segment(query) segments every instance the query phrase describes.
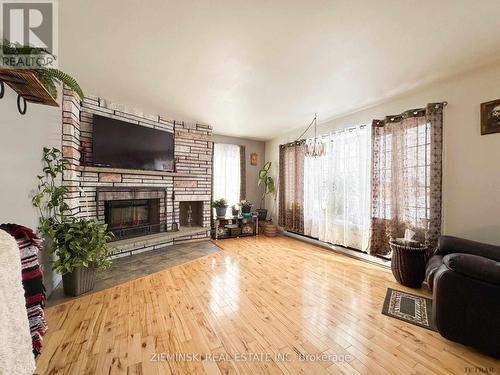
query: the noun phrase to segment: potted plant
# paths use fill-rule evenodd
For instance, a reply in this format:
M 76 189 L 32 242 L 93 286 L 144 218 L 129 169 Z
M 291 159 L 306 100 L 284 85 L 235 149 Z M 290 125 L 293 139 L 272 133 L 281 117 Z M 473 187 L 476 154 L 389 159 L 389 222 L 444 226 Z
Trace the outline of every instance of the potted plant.
M 57 99 L 57 89 L 55 83 L 57 82 L 66 86 L 77 93 L 82 100 L 84 97 L 84 93 L 76 80 L 69 75 L 58 69 L 42 66 L 44 65 L 35 65 L 32 69 L 28 69 L 33 72 L 40 82 L 54 99 Z M 0 46 L 0 54 L 7 55 L 25 55 L 38 56 L 42 58 L 49 57 L 56 58 L 47 49 L 30 46 L 24 46 L 18 43 L 12 43 L 6 40 Z M 15 58 L 14 60 L 5 59 L 4 61 L 7 66 L 10 61 L 16 62 Z M 16 69 L 16 64 L 11 67 Z M 33 61 L 37 61 L 35 58 Z
M 245 200 L 242 200 L 240 203 L 241 211 L 242 215 L 244 218 L 248 218 L 251 217 L 251 209 L 252 205 L 249 201 Z
M 216 214 L 217 218 L 223 218 L 226 216 L 227 206 L 228 208 L 227 201 L 223 198 L 220 199 L 212 201 L 212 207 L 216 209 Z
M 78 295 L 92 289 L 94 285 L 96 269 L 109 267 L 111 263 L 107 242 L 110 238 L 106 224 L 98 224 L 94 219 L 77 219 L 64 217 L 69 207 L 64 201 L 64 196 L 67 192 L 66 187 L 58 185 L 58 181 L 66 168 L 67 162 L 62 156 L 60 151 L 55 148 L 43 148 L 43 174 L 38 176 L 38 190 L 32 199 L 32 203 L 39 211 L 40 216 L 38 229 L 44 239 L 49 245 L 50 251 L 58 257 L 52 268 L 62 274 L 65 293 L 71 295 Z
M 235 204 L 231 207 L 232 211 L 232 215 L 235 217 L 239 215 L 240 210 L 240 206 L 238 202 L 237 204 Z
M 96 220 L 81 218 L 63 222 L 56 226 L 53 240 L 53 247 L 58 258 L 54 265 L 54 269 L 58 272 L 62 274 L 64 291 L 66 295 L 76 296 L 89 291 L 94 288 L 96 274 L 97 269 L 107 269 L 111 264 L 110 255 L 110 251 L 107 244 L 111 238 L 111 234 L 107 231 L 107 224 L 99 224 Z
M 263 208 L 265 200 L 266 194 L 271 194 L 275 192 L 275 183 L 273 177 L 269 176 L 269 171 L 271 167 L 272 163 L 268 161 L 258 173 L 258 186 L 263 186 L 263 193 L 261 199 L 261 208 L 257 209 L 258 216 L 259 220 L 266 220 L 268 209 Z

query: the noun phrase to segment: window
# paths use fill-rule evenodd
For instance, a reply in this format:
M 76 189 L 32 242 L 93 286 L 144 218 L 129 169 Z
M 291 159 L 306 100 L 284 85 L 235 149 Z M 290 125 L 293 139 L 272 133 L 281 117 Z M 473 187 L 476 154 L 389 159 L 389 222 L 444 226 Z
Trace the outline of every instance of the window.
M 415 227 L 426 227 L 430 214 L 429 202 L 430 198 L 430 172 L 431 168 L 430 159 L 430 123 L 425 123 L 405 130 L 405 143 L 406 143 L 403 172 L 408 185 L 409 195 L 409 199 L 404 205 L 404 221 Z
M 370 128 L 365 126 L 359 126 L 325 136 L 321 138 L 326 144 L 326 154 L 318 158 L 305 158 L 304 165 L 304 230 L 305 234 L 318 239 L 322 241 L 366 251 L 368 247 L 368 243 L 370 208 Z
M 214 146 L 213 169 L 213 200 L 223 198 L 227 200 L 229 207 L 239 202 L 241 191 L 241 151 L 240 146 L 231 144 L 215 143 Z
M 443 103 L 431 103 L 425 108 L 409 110 L 400 115 L 387 116 L 384 120 L 374 120 L 372 130 L 372 209 L 370 248 L 372 254 L 387 256 L 391 251 L 388 239 L 394 239 L 403 237 L 407 228 L 416 233 L 413 238 L 431 248 L 435 246 L 440 232 L 441 222 L 442 151 Z
M 384 198 L 379 205 L 374 205 L 374 216 L 381 219 L 392 219 L 395 215 L 392 204 L 394 190 L 392 187 L 395 183 L 392 174 L 393 166 L 400 164 L 402 171 L 402 179 L 396 183 L 402 186 L 408 191 L 407 198 L 400 202 L 402 213 L 402 220 L 412 226 L 417 227 L 424 226 L 429 218 L 430 181 L 431 155 L 430 123 L 423 123 L 404 129 L 402 140 L 396 147 L 402 151 L 402 159 L 400 153 L 393 153 L 393 134 L 386 134 L 380 138 L 378 153 L 380 157 L 377 167 L 378 176 L 380 176 L 380 188 Z

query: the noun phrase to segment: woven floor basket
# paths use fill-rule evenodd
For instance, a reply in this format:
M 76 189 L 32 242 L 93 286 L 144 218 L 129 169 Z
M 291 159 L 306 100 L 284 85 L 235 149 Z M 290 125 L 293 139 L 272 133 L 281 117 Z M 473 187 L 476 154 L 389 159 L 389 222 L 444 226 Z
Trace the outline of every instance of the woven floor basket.
M 264 234 L 269 237 L 275 237 L 277 234 L 277 226 L 273 224 L 266 224 L 264 228 Z
M 427 255 L 427 248 L 423 246 L 421 247 L 410 247 L 405 245 L 401 245 L 392 241 L 389 243 L 393 252 L 391 263 L 391 269 L 396 280 L 403 285 L 414 288 L 420 288 L 425 276 L 425 268 Z

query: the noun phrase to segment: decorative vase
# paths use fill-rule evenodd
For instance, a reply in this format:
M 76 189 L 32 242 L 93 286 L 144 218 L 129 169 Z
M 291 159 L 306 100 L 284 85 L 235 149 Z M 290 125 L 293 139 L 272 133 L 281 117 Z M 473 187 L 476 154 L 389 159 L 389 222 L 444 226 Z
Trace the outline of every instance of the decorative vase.
M 94 289 L 96 274 L 96 267 L 90 267 L 86 268 L 84 267 L 79 267 L 70 272 L 62 275 L 64 293 L 69 296 L 77 296 L 87 292 Z
M 222 206 L 224 207 L 216 207 L 216 214 L 217 218 L 224 218 L 226 216 L 227 206 Z
M 256 211 L 258 214 L 258 219 L 262 221 L 267 219 L 267 214 L 268 210 L 263 208 L 258 208 L 260 209 L 256 209 Z

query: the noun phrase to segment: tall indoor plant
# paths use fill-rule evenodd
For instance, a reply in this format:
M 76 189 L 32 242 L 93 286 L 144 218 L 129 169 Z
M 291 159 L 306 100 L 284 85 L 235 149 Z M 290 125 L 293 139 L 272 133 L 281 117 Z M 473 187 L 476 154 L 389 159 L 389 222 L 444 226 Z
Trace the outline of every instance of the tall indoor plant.
M 266 194 L 271 194 L 275 192 L 275 183 L 273 177 L 269 175 L 270 167 L 271 169 L 272 162 L 267 162 L 258 173 L 258 186 L 263 186 L 263 193 L 261 199 L 261 208 L 256 210 L 258 214 L 259 220 L 266 220 L 268 209 L 263 208 L 265 200 Z
M 55 148 L 43 148 L 43 174 L 38 176 L 38 189 L 32 200 L 33 205 L 39 210 L 39 231 L 44 239 L 49 243 L 49 248 L 58 257 L 53 268 L 63 276 L 63 284 L 66 295 L 78 295 L 94 288 L 96 270 L 110 267 L 110 253 L 107 243 L 110 238 L 106 224 L 99 224 L 94 219 L 78 218 L 70 218 L 65 215 L 69 208 L 64 199 L 67 189 L 59 184 L 60 179 L 66 168 L 67 162 L 62 156 L 61 152 Z

